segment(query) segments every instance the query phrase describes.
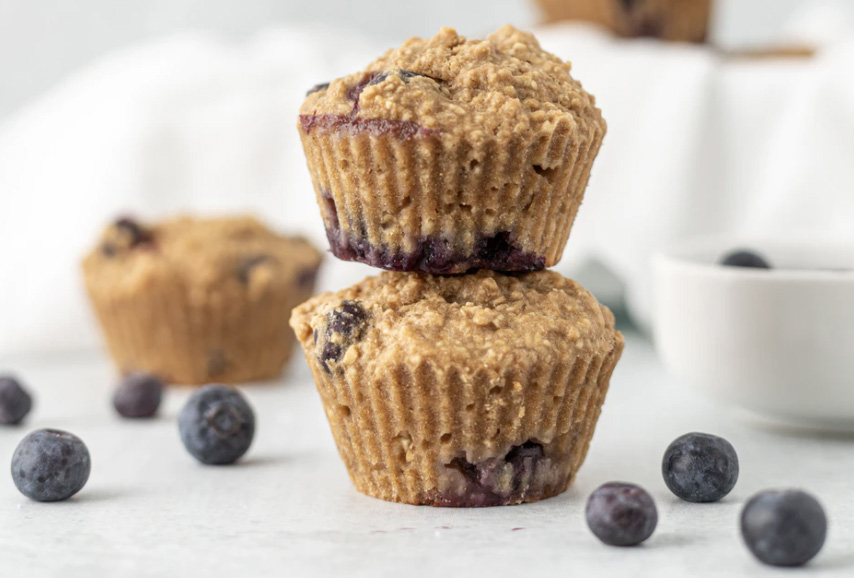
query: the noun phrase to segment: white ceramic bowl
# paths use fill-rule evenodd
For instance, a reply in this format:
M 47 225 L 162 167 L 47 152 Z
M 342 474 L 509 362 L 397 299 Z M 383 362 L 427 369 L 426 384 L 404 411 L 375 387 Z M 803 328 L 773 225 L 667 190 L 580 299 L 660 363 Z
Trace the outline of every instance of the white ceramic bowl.
M 854 247 L 819 243 L 789 243 L 719 237 L 695 240 L 654 256 L 654 294 L 653 327 L 656 346 L 664 362 L 679 380 L 725 403 L 775 421 L 824 430 L 854 430 Z M 775 268 L 771 270 L 726 267 L 716 264 L 723 254 L 737 248 L 749 248 L 765 256 Z

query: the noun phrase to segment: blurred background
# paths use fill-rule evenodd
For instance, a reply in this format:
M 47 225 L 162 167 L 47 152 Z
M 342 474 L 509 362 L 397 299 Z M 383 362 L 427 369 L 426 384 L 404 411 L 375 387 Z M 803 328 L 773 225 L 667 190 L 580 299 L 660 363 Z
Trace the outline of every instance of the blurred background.
M 507 22 L 535 32 L 545 48 L 573 62 L 573 74 L 593 93 L 610 127 L 560 271 L 578 278 L 644 329 L 650 320 L 649 257 L 656 249 L 687 236 L 726 232 L 786 236 L 808 235 L 851 240 L 854 217 L 854 0 L 718 0 L 713 7 L 707 43 L 664 42 L 653 38 L 618 38 L 596 23 L 550 22 L 532 0 L 433 0 L 426 2 L 319 0 L 177 0 L 141 2 L 126 0 L 0 0 L 0 353 L 75 351 L 97 347 L 98 337 L 80 284 L 79 259 L 94 244 L 102 226 L 120 213 L 154 219 L 180 212 L 208 214 L 252 211 L 277 228 L 305 234 L 325 247 L 325 239 L 295 127 L 297 110 L 309 86 L 357 70 L 410 36 L 431 36 L 442 26 L 452 26 L 468 36 L 481 37 Z M 320 289 L 340 288 L 372 273 L 365 267 L 327 259 Z

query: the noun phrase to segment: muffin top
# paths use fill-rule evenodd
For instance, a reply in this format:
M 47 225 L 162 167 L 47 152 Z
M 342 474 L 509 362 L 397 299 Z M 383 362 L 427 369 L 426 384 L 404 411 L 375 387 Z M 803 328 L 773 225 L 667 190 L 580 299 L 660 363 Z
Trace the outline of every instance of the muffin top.
M 565 125 L 564 130 L 573 130 L 578 123 L 603 122 L 594 100 L 570 74 L 570 64 L 542 50 L 534 36 L 507 25 L 482 40 L 467 40 L 448 27 L 430 39 L 410 38 L 401 47 L 389 51 L 360 72 L 317 86 L 311 90 L 301 108 L 301 127 L 307 132 L 332 128 L 343 130 L 393 131 L 404 136 L 419 134 L 452 135 L 469 139 L 507 138 L 514 133 L 551 132 Z
M 84 259 L 83 268 L 90 289 L 102 288 L 114 295 L 139 292 L 152 284 L 165 283 L 206 291 L 223 288 L 236 289 L 244 288 L 251 293 L 262 293 L 269 289 L 299 285 L 311 288 L 322 258 L 321 253 L 304 238 L 277 235 L 252 216 L 203 219 L 180 217 L 149 226 L 129 218 L 119 219 L 105 229 L 98 244 Z
M 483 368 L 496 370 L 512 365 L 532 367 L 532 363 L 564 362 L 579 358 L 586 359 L 611 352 L 623 338 L 614 328 L 614 316 L 578 283 L 548 270 L 518 275 L 509 275 L 483 270 L 471 275 L 447 277 L 389 272 L 367 279 L 343 291 L 318 295 L 294 310 L 291 321 L 298 338 L 308 347 L 312 343 L 319 362 L 330 373 L 357 361 L 384 372 L 404 358 L 411 364 L 432 358 L 440 362 L 439 367 L 455 366 L 471 374 Z

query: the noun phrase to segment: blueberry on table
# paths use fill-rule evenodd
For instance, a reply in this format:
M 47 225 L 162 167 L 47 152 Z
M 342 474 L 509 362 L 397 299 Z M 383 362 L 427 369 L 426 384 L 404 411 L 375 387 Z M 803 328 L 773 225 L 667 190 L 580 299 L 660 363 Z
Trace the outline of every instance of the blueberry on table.
M 677 497 L 690 502 L 705 503 L 718 501 L 731 492 L 737 481 L 739 473 L 739 463 L 735 449 L 727 440 L 714 435 L 699 433 L 689 433 L 678 438 L 669 445 L 662 461 L 662 472 L 666 485 Z
M 32 431 L 19 444 L 12 457 L 11 470 L 14 483 L 21 493 L 34 500 L 44 502 L 62 501 L 69 498 L 81 490 L 89 478 L 91 467 L 91 458 L 86 445 L 77 437 L 67 432 L 48 429 Z
M 0 376 L 0 424 L 7 425 L 18 425 L 30 411 L 32 407 L 32 399 L 28 392 L 24 389 L 18 380 L 8 376 Z
M 605 544 L 616 546 L 633 546 L 641 543 L 650 537 L 656 528 L 658 519 L 657 510 L 653 499 L 645 490 L 634 484 L 611 482 L 601 486 L 591 494 L 586 507 L 586 520 L 591 531 Z
M 766 259 L 754 252 L 747 250 L 738 250 L 729 253 L 722 258 L 720 263 L 725 266 L 762 269 L 770 269 L 771 267 Z
M 178 422 L 180 435 L 187 450 L 202 463 L 212 465 L 230 464 L 238 460 L 250 447 L 255 432 L 255 419 L 254 412 L 240 392 L 233 388 L 222 385 L 208 385 L 193 393 L 181 411 Z
M 821 549 L 825 541 L 827 530 L 827 519 L 823 508 L 815 498 L 805 492 L 797 490 L 770 490 L 756 494 L 745 506 L 741 515 L 741 532 L 748 549 L 763 563 L 776 566 L 800 566 L 812 559 Z
M 156 414 L 162 400 L 163 382 L 155 375 L 144 373 L 131 373 L 124 377 L 115 392 L 112 399 L 114 407 L 122 417 L 131 418 L 150 418 Z

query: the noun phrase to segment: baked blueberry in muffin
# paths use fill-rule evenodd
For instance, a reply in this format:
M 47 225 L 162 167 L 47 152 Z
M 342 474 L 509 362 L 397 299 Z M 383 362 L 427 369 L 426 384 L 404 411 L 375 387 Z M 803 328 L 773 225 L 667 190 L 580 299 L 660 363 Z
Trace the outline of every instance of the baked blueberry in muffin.
M 533 271 L 556 264 L 561 257 L 607 127 L 593 99 L 570 74 L 570 64 L 542 50 L 533 35 L 506 26 L 482 40 L 469 40 L 446 28 L 430 39 L 413 38 L 376 60 L 364 70 L 312 88 L 301 108 L 298 126 L 332 253 L 341 259 L 359 261 L 388 270 L 451 274 L 474 270 Z
M 294 336 L 287 323 L 292 308 L 311 296 L 322 254 L 304 239 L 279 235 L 252 217 L 197 219 L 185 217 L 150 225 L 130 218 L 122 218 L 106 228 L 96 248 L 84 259 L 83 268 L 86 286 L 102 328 L 109 351 L 122 373 L 140 371 L 155 374 L 172 383 L 202 384 L 214 381 L 229 383 L 278 377 L 293 348 Z
M 583 462 L 623 341 L 610 312 L 577 283 L 550 271 L 506 275 L 489 270 L 470 275 L 450 276 L 388 272 L 341 291 L 316 296 L 295 309 L 291 321 L 309 363 L 340 454 L 357 489 L 377 498 L 414 504 L 456 507 L 496 506 L 536 501 L 564 492 Z

